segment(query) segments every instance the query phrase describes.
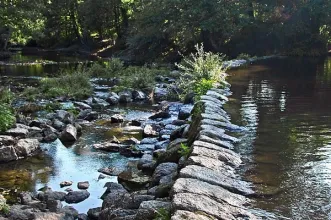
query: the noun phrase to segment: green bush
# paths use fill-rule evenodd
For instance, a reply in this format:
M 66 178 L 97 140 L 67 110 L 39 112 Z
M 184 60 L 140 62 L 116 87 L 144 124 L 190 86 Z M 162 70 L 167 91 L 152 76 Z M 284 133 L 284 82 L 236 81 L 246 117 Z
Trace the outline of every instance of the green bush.
M 209 90 L 212 88 L 213 88 L 215 82 L 213 80 L 201 79 L 201 80 L 197 82 L 194 86 L 194 89 L 193 89 L 196 96 L 195 96 L 199 101 L 200 97 L 200 96 L 205 95 L 208 91 Z
M 22 96 L 26 98 L 28 101 L 32 101 L 36 99 L 38 97 L 39 93 L 39 89 L 34 87 L 29 87 L 25 88 L 22 94 Z
M 1 103 L 0 106 L 0 131 L 3 132 L 7 130 L 13 126 L 13 124 L 15 124 L 16 119 L 12 109 L 8 104 L 5 104 Z
M 196 84 L 207 83 L 207 82 L 218 83 L 225 81 L 226 75 L 225 70 L 222 65 L 225 58 L 225 55 L 217 53 L 205 52 L 203 46 L 196 45 L 197 52 L 193 53 L 188 56 L 183 58 L 182 62 L 180 64 L 176 64 L 181 72 L 180 82 L 179 83 L 179 87 L 184 91 L 184 95 L 194 90 Z M 206 82 L 202 82 L 203 79 L 207 80 Z
M 122 86 L 135 89 L 151 89 L 153 86 L 155 82 L 155 77 L 157 73 L 154 69 L 150 69 L 146 67 L 141 67 L 131 66 L 122 71 L 120 77 L 120 86 Z
M 236 59 L 248 60 L 258 58 L 256 56 L 252 56 L 248 54 L 244 53 L 242 53 L 238 55 Z
M 88 71 L 91 76 L 105 78 L 111 78 L 116 76 L 121 73 L 121 72 L 124 68 L 124 62 L 117 58 L 114 58 L 109 61 L 102 64 L 98 63 L 93 64 L 88 70 Z
M 75 98 L 80 99 L 88 97 L 92 94 L 93 90 L 92 86 L 90 82 L 90 75 L 86 70 L 82 69 L 78 69 L 72 72 L 68 71 L 63 73 L 57 78 L 45 78 L 41 80 L 40 85 L 40 92 L 46 97 L 54 97 L 63 96 Z
M 163 208 L 159 208 L 161 209 L 158 209 L 155 217 L 154 220 L 170 220 L 171 218 L 171 213 L 167 210 Z
M 0 88 L 0 131 L 2 132 L 7 130 L 13 126 L 14 123 L 15 125 L 16 120 L 15 116 L 14 111 L 10 106 L 13 100 L 14 96 L 12 92 L 7 88 Z

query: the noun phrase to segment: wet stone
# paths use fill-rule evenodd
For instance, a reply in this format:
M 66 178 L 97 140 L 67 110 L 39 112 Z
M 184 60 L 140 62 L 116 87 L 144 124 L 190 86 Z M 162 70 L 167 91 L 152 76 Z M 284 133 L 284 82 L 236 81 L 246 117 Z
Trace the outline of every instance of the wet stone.
M 200 141 L 206 142 L 217 145 L 218 146 L 223 147 L 229 149 L 234 149 L 234 145 L 228 141 L 221 140 L 217 140 L 209 137 L 205 135 L 200 135 L 199 138 Z
M 227 176 L 220 172 L 212 170 L 208 168 L 198 166 L 194 165 L 191 165 L 184 168 L 180 171 L 180 177 L 183 178 L 190 178 L 197 179 L 201 181 L 206 182 L 210 184 L 220 186 L 232 192 L 237 193 L 243 195 L 253 195 L 254 191 L 251 189 L 251 185 L 249 183 Z
M 90 185 L 88 181 L 84 181 L 86 182 L 78 182 L 77 187 L 79 189 L 88 189 Z
M 65 202 L 70 203 L 68 204 L 74 203 L 78 203 L 83 201 L 87 199 L 90 195 L 90 193 L 88 191 L 84 190 L 82 191 L 73 191 L 68 193 L 65 197 Z
M 62 188 L 65 187 L 70 186 L 74 183 L 71 181 L 64 181 L 60 183 L 60 187 Z

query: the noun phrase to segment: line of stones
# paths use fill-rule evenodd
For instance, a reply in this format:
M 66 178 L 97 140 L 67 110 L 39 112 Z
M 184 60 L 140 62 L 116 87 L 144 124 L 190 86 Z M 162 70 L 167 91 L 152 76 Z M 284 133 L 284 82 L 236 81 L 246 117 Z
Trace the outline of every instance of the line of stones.
M 194 117 L 191 124 L 188 139 L 188 143 L 192 150 L 183 167 L 180 171 L 178 179 L 176 180 L 171 193 L 173 214 L 171 220 L 188 219 L 192 220 L 197 219 L 201 220 L 208 219 L 259 219 L 246 207 L 250 202 L 248 197 L 254 194 L 250 184 L 241 180 L 236 170 L 242 163 L 241 156 L 233 151 L 234 143 L 240 140 L 225 133 L 228 131 L 232 132 L 239 131 L 240 127 L 232 124 L 228 115 L 223 108 L 224 103 L 228 100 L 229 90 L 223 90 L 214 88 L 208 91 L 206 95 L 202 96 L 200 101 L 196 103 L 192 113 Z

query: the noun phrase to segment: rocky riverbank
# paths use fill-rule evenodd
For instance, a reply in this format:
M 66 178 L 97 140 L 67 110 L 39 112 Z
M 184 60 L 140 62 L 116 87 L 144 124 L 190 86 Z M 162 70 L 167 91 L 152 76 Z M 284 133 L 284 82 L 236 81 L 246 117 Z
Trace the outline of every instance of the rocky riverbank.
M 147 119 L 133 120 L 120 128 L 120 132 L 127 134 L 132 138 L 120 138 L 114 137 L 105 142 L 93 144 L 93 148 L 97 151 L 119 153 L 127 157 L 136 158 L 127 169 L 119 169 L 115 166 L 105 167 L 99 169 L 101 180 L 107 176 L 117 176 L 118 183 L 110 182 L 105 185 L 106 190 L 102 196 L 103 202 L 101 207 L 92 208 L 86 213 L 80 213 L 70 206 L 62 206 L 62 200 L 67 204 L 75 204 L 85 200 L 91 195 L 88 191 L 90 182 L 73 183 L 69 181 L 61 183 L 65 187 L 65 192 L 44 188 L 36 194 L 27 192 L 19 193 L 20 204 L 13 205 L 3 216 L 9 219 L 167 219 L 200 219 L 206 217 L 216 219 L 256 218 L 246 207 L 250 200 L 246 197 L 254 194 L 250 184 L 241 180 L 235 169 L 241 165 L 241 157 L 232 151 L 233 145 L 238 139 L 225 133 L 242 131 L 241 127 L 232 124 L 228 115 L 223 109 L 223 105 L 227 100 L 227 96 L 231 94 L 229 88 L 221 90 L 212 88 L 206 95 L 200 97 L 200 101 L 192 105 L 192 97 L 186 99 L 188 104 L 164 101 L 168 98 L 169 91 L 175 89 L 173 84 L 175 80 L 168 77 L 159 76 L 152 94 L 146 94 L 142 91 L 126 89 L 118 93 L 96 91 L 94 96 L 86 100 L 69 102 L 75 107 L 68 110 L 58 109 L 41 117 L 35 118 L 19 116 L 15 127 L 3 133 L 0 138 L 2 153 L 0 158 L 1 162 L 7 162 L 35 155 L 42 151 L 38 143 L 51 142 L 58 139 L 65 145 L 70 145 L 78 139 L 85 126 L 101 118 L 103 123 L 118 124 L 124 121 L 122 114 L 113 114 L 105 119 L 101 111 L 120 103 L 125 104 L 135 101 L 143 101 L 151 97 L 160 102 L 155 107 L 155 112 Z M 75 191 L 69 187 L 73 184 L 77 184 L 79 190 Z M 68 105 L 68 100 L 59 100 L 64 104 Z M 22 113 L 27 109 L 21 106 Z M 100 87 L 96 86 L 95 91 Z

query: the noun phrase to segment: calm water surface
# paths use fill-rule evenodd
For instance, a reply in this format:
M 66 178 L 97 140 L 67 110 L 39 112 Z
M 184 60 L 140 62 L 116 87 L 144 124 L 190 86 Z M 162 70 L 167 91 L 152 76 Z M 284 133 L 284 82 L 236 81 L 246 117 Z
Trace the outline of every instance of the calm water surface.
M 255 64 L 247 68 L 231 71 L 229 81 L 232 85 L 233 94 L 230 101 L 226 107 L 231 114 L 233 122 L 246 126 L 249 130 L 242 135 L 242 140 L 236 150 L 248 159 L 242 173 L 246 179 L 253 182 L 258 192 L 269 195 L 263 198 L 255 200 L 254 206 L 272 212 L 281 219 L 331 219 L 331 73 L 331 57 L 325 60 L 293 59 L 282 59 L 270 60 Z

